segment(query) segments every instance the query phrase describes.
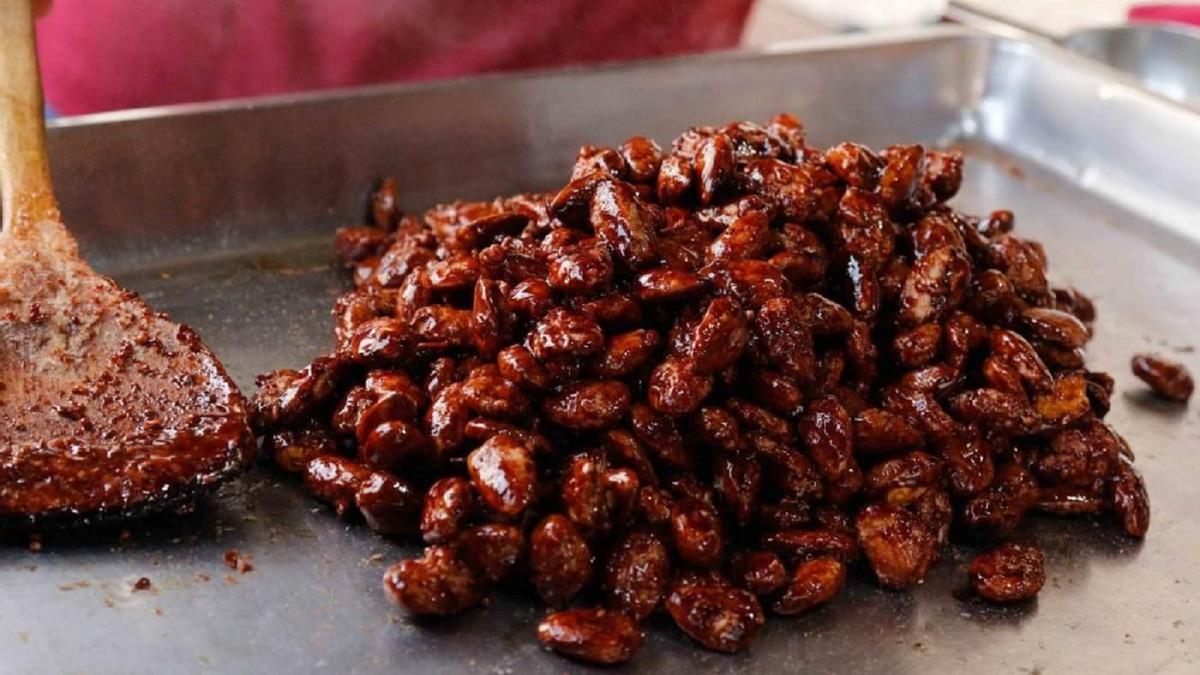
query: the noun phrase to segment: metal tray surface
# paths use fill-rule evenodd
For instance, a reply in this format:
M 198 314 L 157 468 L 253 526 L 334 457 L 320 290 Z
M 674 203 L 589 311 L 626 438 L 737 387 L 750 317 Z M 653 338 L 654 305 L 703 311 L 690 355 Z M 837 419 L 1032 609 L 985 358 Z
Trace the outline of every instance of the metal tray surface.
M 1073 30 L 1062 35 L 1047 31 L 1043 28 L 975 5 L 964 0 L 951 0 L 946 7 L 945 16 L 948 20 L 1001 37 L 1043 43 L 1053 43 L 1119 71 L 1122 77 L 1164 97 L 1200 110 L 1200 28 L 1176 23 L 1160 22 L 1141 22 L 1130 24 L 1087 26 Z
M 1082 55 L 1095 59 L 1134 76 L 1148 88 L 1169 98 L 1200 108 L 1200 28 L 1170 24 L 1136 24 L 1082 29 L 1068 35 L 1061 40 L 1064 47 Z
M 1016 211 L 1019 232 L 1045 242 L 1056 282 L 1075 284 L 1095 296 L 1100 313 L 1089 361 L 1118 380 L 1111 420 L 1133 445 L 1152 494 L 1153 524 L 1143 544 L 1124 539 L 1105 523 L 1035 518 L 1017 536 L 1038 541 L 1047 553 L 1048 584 L 1036 601 L 1009 608 L 956 599 L 973 547 L 956 547 L 913 593 L 887 592 L 857 576 L 831 605 L 804 618 L 772 620 L 748 652 L 728 657 L 699 650 L 665 619 L 652 619 L 645 647 L 628 669 L 644 672 L 969 673 L 1182 673 L 1200 670 L 1200 493 L 1200 410 L 1156 402 L 1127 370 L 1132 352 L 1159 351 L 1199 372 L 1200 292 L 1200 119 L 1065 51 L 949 29 L 889 36 L 821 41 L 774 51 L 253 102 L 136 112 L 67 121 L 51 131 L 52 160 L 67 219 L 92 260 L 159 308 L 196 327 L 249 393 L 257 372 L 304 362 L 330 345 L 328 307 L 346 281 L 330 261 L 331 228 L 361 218 L 365 188 L 381 174 L 399 177 L 409 208 L 561 183 L 578 144 L 615 143 L 638 131 L 667 141 L 688 126 L 793 111 L 805 120 L 817 145 L 850 138 L 876 145 L 912 140 L 964 149 L 969 159 L 958 207 L 980 213 L 1003 207 Z M 161 518 L 118 531 L 48 535 L 36 554 L 21 540 L 0 545 L 0 672 L 158 673 L 163 672 L 420 672 L 553 673 L 587 669 L 542 652 L 533 635 L 542 611 L 521 590 L 497 592 L 488 606 L 447 621 L 415 621 L 386 602 L 378 584 L 384 565 L 415 550 L 339 520 L 291 481 L 259 466 L 190 515 Z M 240 575 L 222 564 L 228 548 L 252 557 L 254 570 Z M 151 590 L 133 590 L 140 576 L 151 580 Z

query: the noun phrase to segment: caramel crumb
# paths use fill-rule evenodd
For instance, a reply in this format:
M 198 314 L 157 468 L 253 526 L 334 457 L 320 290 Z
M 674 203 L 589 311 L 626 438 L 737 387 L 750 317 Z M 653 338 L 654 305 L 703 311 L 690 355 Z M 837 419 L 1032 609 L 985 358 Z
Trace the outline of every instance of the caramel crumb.
M 224 561 L 226 566 L 243 574 L 253 570 L 252 558 L 248 556 L 244 556 L 235 549 L 228 549 L 224 555 Z

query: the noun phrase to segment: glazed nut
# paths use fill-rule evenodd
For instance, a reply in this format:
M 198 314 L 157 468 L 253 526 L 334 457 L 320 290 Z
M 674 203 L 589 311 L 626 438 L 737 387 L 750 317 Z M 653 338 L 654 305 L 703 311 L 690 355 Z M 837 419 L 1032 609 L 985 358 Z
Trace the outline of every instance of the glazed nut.
M 1035 597 L 1045 583 L 1044 557 L 1041 551 L 1034 547 L 1013 543 L 1008 543 L 977 556 L 970 563 L 969 576 L 971 585 L 976 594 L 985 599 L 999 603 L 1015 602 Z
M 1149 385 L 1156 394 L 1165 399 L 1186 402 L 1190 399 L 1194 389 L 1194 382 L 1189 372 L 1182 364 L 1166 360 L 1150 354 L 1139 354 L 1132 358 L 1131 366 L 1134 374 Z
M 628 661 L 640 648 L 644 640 L 644 635 L 633 620 L 621 612 L 595 608 L 582 608 L 562 611 L 547 616 L 537 627 L 538 639 L 549 648 L 559 653 L 584 662 L 600 664 L 614 664 Z

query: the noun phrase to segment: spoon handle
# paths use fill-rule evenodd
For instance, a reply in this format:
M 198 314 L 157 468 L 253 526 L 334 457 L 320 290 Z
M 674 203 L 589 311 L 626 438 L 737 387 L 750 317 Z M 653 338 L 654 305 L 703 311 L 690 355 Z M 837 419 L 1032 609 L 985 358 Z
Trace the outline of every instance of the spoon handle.
M 0 186 L 3 236 L 18 237 L 42 220 L 60 220 L 53 194 L 45 143 L 42 96 L 35 43 L 32 3 L 28 0 L 0 0 Z

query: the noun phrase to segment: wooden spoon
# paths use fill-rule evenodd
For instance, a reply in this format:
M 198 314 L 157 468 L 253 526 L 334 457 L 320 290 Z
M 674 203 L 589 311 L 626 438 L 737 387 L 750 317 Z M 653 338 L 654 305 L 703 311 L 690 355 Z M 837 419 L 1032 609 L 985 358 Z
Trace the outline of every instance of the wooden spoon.
M 180 505 L 248 463 L 253 447 L 243 398 L 219 362 L 192 331 L 153 311 L 136 295 L 92 270 L 78 253 L 77 244 L 63 224 L 53 196 L 44 138 L 41 95 L 30 4 L 24 0 L 0 0 L 0 187 L 3 215 L 0 237 L 0 528 L 70 526 L 133 516 Z

